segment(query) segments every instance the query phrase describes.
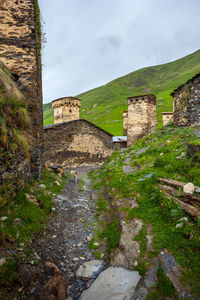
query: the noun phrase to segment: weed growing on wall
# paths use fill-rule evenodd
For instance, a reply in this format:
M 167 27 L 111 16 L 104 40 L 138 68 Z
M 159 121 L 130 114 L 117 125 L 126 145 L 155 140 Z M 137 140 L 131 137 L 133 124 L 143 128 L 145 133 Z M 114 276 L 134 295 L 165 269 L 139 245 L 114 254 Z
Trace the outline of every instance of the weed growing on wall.
M 30 158 L 29 149 L 30 137 L 29 133 L 30 127 L 30 121 L 28 111 L 23 96 L 12 81 L 10 77 L 10 73 L 6 71 L 5 67 L 0 63 L 0 196 L 0 207 L 6 204 L 6 200 L 9 196 L 14 196 L 14 190 L 12 186 L 13 183 L 15 187 L 20 189 L 21 183 L 20 178 L 12 179 L 8 171 L 10 167 L 20 158 L 25 157 L 23 158 L 29 160 Z M 1 178 L 2 173 L 4 173 L 4 178 Z
M 0 66 L 0 126 L 0 142 L 1 154 L 0 158 L 3 156 L 4 152 L 8 151 L 12 153 L 17 150 L 23 151 L 27 153 L 28 151 L 28 145 L 27 132 L 26 132 L 30 125 L 30 121 L 26 105 L 23 96 L 17 89 L 10 79 L 10 75 L 6 73 L 4 67 Z

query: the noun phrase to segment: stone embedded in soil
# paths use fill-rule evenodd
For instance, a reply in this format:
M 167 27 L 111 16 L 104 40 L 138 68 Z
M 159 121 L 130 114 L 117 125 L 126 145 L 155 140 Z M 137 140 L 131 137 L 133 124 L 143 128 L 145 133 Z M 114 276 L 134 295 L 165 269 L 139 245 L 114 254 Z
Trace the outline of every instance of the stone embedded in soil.
M 139 233 L 142 228 L 143 222 L 142 224 L 142 220 L 138 219 L 134 219 L 134 220 L 127 224 L 122 221 L 121 223 L 122 229 L 119 243 L 119 247 L 115 252 L 111 260 L 111 265 L 114 266 L 128 268 L 133 268 L 135 259 L 139 256 L 140 250 L 139 243 L 136 241 L 134 241 L 135 236 Z
M 127 300 L 131 299 L 131 297 L 140 279 L 139 272 L 127 270 L 123 268 L 114 267 L 110 267 L 102 272 L 90 287 L 89 289 L 83 292 L 79 300 L 91 300 L 95 298 L 97 300 L 121 300 L 125 299 Z
M 157 272 L 159 264 L 158 258 L 156 257 L 154 257 L 152 263 L 145 276 L 140 281 L 131 298 L 131 300 L 145 300 L 151 288 L 155 286 L 157 281 Z
M 136 152 L 133 154 L 137 155 L 141 154 L 147 151 L 145 150 L 148 150 L 149 146 L 148 146 L 146 147 L 145 147 L 141 149 L 140 149 Z
M 180 268 L 175 259 L 172 255 L 168 254 L 163 252 L 162 254 L 161 252 L 162 258 L 161 256 L 162 264 L 163 265 L 161 265 L 165 274 L 173 284 L 179 295 L 180 299 L 184 299 L 188 297 L 189 299 L 193 299 L 195 298 L 191 298 L 191 296 L 181 282 L 181 273 Z
M 131 207 L 133 208 L 138 207 L 138 205 L 135 198 L 133 199 L 131 199 Z
M 97 277 L 105 268 L 105 263 L 101 260 L 91 260 L 93 261 L 89 261 L 80 266 L 79 268 L 76 272 L 76 276 L 79 278 L 88 279 L 93 279 L 97 278 Z

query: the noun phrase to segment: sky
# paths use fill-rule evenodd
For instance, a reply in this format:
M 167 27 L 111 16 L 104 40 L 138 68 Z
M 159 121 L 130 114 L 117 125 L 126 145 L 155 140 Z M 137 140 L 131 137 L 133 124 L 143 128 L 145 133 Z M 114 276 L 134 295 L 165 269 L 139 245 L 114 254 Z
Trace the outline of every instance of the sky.
M 200 48 L 200 0 L 78 0 L 39 0 L 40 9 L 43 22 L 43 32 L 47 40 L 42 51 L 43 79 L 43 102 L 47 103 L 61 97 L 73 96 L 102 85 L 112 80 L 144 67 L 166 63 L 190 54 Z

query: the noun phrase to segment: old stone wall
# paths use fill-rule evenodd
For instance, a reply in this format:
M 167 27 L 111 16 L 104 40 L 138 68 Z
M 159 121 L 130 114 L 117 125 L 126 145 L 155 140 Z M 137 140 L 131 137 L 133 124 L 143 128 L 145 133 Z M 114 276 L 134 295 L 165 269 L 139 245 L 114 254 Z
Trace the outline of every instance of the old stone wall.
M 53 109 L 54 107 L 54 124 L 63 123 L 61 122 L 66 122 L 79 119 L 79 107 L 81 106 L 81 102 L 79 99 L 72 97 L 64 97 L 66 98 L 61 98 L 53 101 L 52 104 Z
M 200 124 L 200 74 L 198 74 L 184 84 L 177 88 L 171 95 L 173 96 L 174 112 L 174 120 L 175 126 L 199 126 Z
M 43 133 L 43 116 L 42 97 L 41 74 L 40 49 L 41 40 L 39 14 L 39 9 L 36 0 L 0 0 L 0 56 L 2 61 L 12 74 L 13 77 L 23 92 L 28 106 L 28 109 L 31 120 L 31 133 L 32 137 L 31 148 L 31 173 L 33 177 L 38 178 L 40 177 L 42 168 Z
M 24 101 L 24 97 L 16 84 L 12 79 L 7 68 L 0 62 L 0 99 L 1 97 L 0 106 L 0 203 L 2 199 L 6 202 L 8 197 L 14 197 L 16 191 L 20 190 L 31 177 L 31 167 L 29 149 L 28 145 L 30 141 L 29 129 L 30 122 L 27 110 Z
M 128 111 L 123 111 L 123 135 L 126 136 L 127 136 L 128 121 Z
M 112 152 L 112 135 L 94 125 L 94 124 L 82 119 L 77 120 L 54 125 L 45 126 L 44 133 L 45 144 L 44 159 L 46 165 L 52 163 L 56 165 L 69 166 L 76 164 L 97 162 L 101 162 L 110 156 Z
M 163 126 L 164 126 L 173 121 L 173 112 L 162 112 L 162 118 Z
M 131 97 L 128 98 L 128 126 L 127 133 L 128 145 L 129 145 L 150 132 L 154 127 L 155 129 L 157 125 L 156 106 L 156 98 L 153 94 L 149 94 L 147 95 L 142 95 Z

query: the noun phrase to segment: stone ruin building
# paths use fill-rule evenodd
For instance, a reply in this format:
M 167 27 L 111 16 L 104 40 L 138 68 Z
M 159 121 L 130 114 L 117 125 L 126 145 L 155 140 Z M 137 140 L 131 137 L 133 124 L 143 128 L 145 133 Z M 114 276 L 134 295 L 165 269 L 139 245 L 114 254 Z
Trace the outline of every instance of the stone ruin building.
M 113 135 L 109 133 L 88 121 L 83 119 L 79 119 L 79 108 L 82 102 L 78 99 L 73 97 L 67 97 L 55 100 L 51 103 L 54 109 L 54 124 L 45 126 L 44 129 L 44 138 L 45 142 L 44 159 L 46 165 L 50 165 L 51 163 L 65 167 L 77 164 L 99 162 L 101 162 L 106 159 L 111 155 L 113 146 L 112 139 Z
M 156 104 L 156 97 L 152 94 L 145 94 L 147 95 L 142 95 L 130 97 L 127 98 L 128 102 L 128 113 L 127 134 L 127 141 L 128 145 L 132 144 L 134 142 L 150 132 L 154 127 L 155 129 L 157 125 Z
M 181 85 L 176 89 L 171 94 L 173 98 L 174 114 L 174 122 L 175 126 L 199 126 L 200 124 L 200 73 L 199 73 L 193 77 L 185 83 Z
M 79 108 L 81 105 L 81 100 L 77 98 L 73 97 L 65 97 L 54 100 L 52 103 L 52 107 L 54 108 L 54 124 L 56 124 L 64 122 L 71 121 L 79 119 Z
M 169 123 L 173 121 L 173 112 L 162 112 L 162 118 L 163 126 L 165 126 Z
M 32 138 L 31 147 L 31 160 L 26 164 L 26 171 L 24 176 L 28 179 L 31 177 L 40 178 L 42 167 L 43 132 L 43 109 L 42 102 L 41 69 L 41 56 L 40 52 L 41 44 L 41 35 L 38 4 L 36 0 L 23 0 L 18 1 L 4 0 L 0 0 L 0 18 L 1 22 L 0 31 L 0 58 L 3 63 L 11 73 L 12 77 L 22 91 L 25 97 L 31 121 L 31 134 Z M 19 173 L 22 174 L 24 170 L 20 170 Z M 30 169 L 27 165 L 30 164 Z M 18 165 L 17 165 L 16 170 L 17 172 Z

